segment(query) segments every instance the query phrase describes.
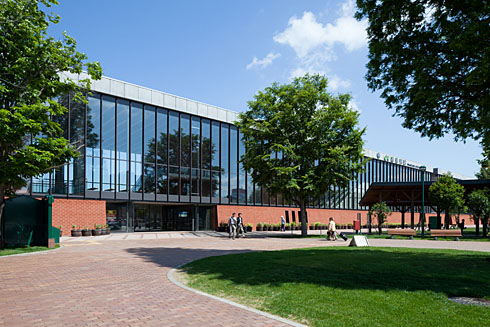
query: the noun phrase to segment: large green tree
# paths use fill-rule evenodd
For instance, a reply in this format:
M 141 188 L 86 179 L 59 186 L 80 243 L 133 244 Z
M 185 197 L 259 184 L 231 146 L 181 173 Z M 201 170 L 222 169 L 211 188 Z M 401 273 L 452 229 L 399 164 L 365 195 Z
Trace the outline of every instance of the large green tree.
M 296 78 L 289 84 L 282 84 L 275 83 L 256 94 L 253 101 L 248 102 L 249 110 L 241 113 L 237 125 L 245 137 L 245 154 L 241 159 L 245 169 L 250 172 L 254 182 L 268 190 L 269 194 L 282 194 L 286 200 L 294 202 L 300 209 L 300 218 L 302 225 L 302 235 L 307 235 L 306 214 L 307 205 L 328 191 L 331 185 L 345 187 L 355 174 L 362 171 L 365 163 L 362 152 L 364 129 L 358 127 L 358 113 L 350 108 L 349 103 L 351 97 L 347 94 L 333 96 L 326 91 L 327 79 L 322 75 L 307 75 Z
M 381 235 L 382 233 L 382 225 L 387 221 L 387 217 L 392 214 L 392 212 L 385 202 L 381 202 L 373 205 L 370 210 L 369 213 L 372 217 L 376 218 L 378 222 L 378 234 Z
M 431 203 L 441 209 L 445 211 L 445 228 L 449 227 L 451 215 L 464 208 L 464 187 L 456 182 L 456 181 L 449 173 L 442 176 L 429 187 L 429 196 Z
M 369 55 L 368 70 L 366 77 L 370 90 L 383 90 L 381 95 L 389 108 L 394 109 L 396 115 L 403 118 L 403 126 L 418 131 L 424 136 L 439 138 L 448 132 L 452 132 L 456 139 L 475 138 L 490 146 L 490 2 L 486 0 L 464 0 L 452 1 L 430 0 L 357 0 L 358 11 L 355 16 L 359 19 L 367 18 L 369 23 L 368 29 Z
M 481 219 L 483 226 L 483 236 L 487 236 L 487 230 L 488 220 L 490 217 L 490 195 L 488 190 L 475 190 L 468 195 L 467 202 L 469 208 L 474 217 L 475 222 L 476 226 L 476 234 L 479 235 L 479 222 Z
M 5 196 L 12 194 L 15 190 L 25 185 L 27 179 L 45 172 L 52 168 L 63 164 L 76 155 L 79 144 L 72 144 L 66 139 L 62 137 L 63 133 L 56 118 L 64 114 L 67 109 L 62 105 L 63 101 L 54 101 L 57 97 L 72 92 L 78 100 L 83 101 L 83 91 L 90 89 L 90 79 L 84 79 L 78 83 L 62 76 L 61 72 L 81 73 L 84 68 L 93 79 L 100 79 L 101 69 L 98 63 L 86 62 L 86 55 L 76 51 L 76 41 L 65 33 L 61 41 L 49 36 L 47 31 L 50 24 L 57 24 L 60 19 L 58 15 L 45 13 L 53 4 L 57 4 L 57 0 L 0 0 L 0 187 L 0 220 L 3 212 Z

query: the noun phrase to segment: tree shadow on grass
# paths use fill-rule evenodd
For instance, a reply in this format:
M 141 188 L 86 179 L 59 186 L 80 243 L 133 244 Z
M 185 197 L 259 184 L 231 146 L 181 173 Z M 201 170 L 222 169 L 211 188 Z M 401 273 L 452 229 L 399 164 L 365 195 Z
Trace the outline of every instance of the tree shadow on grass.
M 132 248 L 126 249 L 127 252 L 142 258 L 148 262 L 154 263 L 162 267 L 171 268 L 176 268 L 183 264 L 207 257 L 218 256 L 248 252 L 253 251 L 248 249 L 236 250 L 204 249 L 198 249 L 182 248 L 178 247 L 174 248 L 164 247 L 153 247 L 149 248 L 145 247 L 140 247 L 136 248 Z
M 331 248 L 300 249 L 279 251 L 246 253 L 230 256 L 209 258 L 188 264 L 184 268 L 189 275 L 208 275 L 215 279 L 224 280 L 239 285 L 264 285 L 279 286 L 284 283 L 311 284 L 344 289 L 425 291 L 442 292 L 449 296 L 490 297 L 490 284 L 487 279 L 490 274 L 490 262 L 488 254 L 457 251 L 416 249 L 348 248 Z

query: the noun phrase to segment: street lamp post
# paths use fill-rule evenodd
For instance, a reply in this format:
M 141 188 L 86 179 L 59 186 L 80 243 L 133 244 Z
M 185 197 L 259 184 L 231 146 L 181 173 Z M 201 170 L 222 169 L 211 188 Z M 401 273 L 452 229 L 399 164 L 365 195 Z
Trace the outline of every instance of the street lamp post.
M 421 237 L 424 238 L 425 222 L 425 210 L 424 195 L 425 187 L 424 189 L 424 184 L 425 176 L 426 166 L 420 166 L 420 167 L 422 174 L 422 218 L 421 216 L 422 224 L 422 230 Z

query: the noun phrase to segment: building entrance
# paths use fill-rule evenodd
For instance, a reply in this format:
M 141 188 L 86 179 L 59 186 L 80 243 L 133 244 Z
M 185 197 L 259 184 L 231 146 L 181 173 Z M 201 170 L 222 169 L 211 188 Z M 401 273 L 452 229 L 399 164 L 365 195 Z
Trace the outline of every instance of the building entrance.
M 186 231 L 213 230 L 215 227 L 215 220 L 213 214 L 214 211 L 212 206 L 199 206 L 187 205 L 171 206 L 147 204 L 134 204 L 134 232 L 145 231 Z

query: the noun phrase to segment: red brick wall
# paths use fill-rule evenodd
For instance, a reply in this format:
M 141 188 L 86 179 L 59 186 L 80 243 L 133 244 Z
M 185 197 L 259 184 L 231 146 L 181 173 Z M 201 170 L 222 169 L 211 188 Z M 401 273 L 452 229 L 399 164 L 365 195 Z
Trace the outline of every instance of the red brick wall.
M 63 235 L 67 236 L 69 235 L 73 224 L 77 226 L 93 228 L 94 224 L 106 224 L 106 202 L 98 200 L 85 200 L 65 199 L 55 198 L 53 205 L 52 225 L 56 227 L 62 226 Z
M 291 211 L 296 211 L 296 222 L 299 222 L 299 208 L 279 207 L 234 206 L 228 206 L 218 205 L 217 211 L 218 223 L 222 222 L 226 223 L 233 212 L 237 213 L 241 212 L 245 224 L 251 223 L 255 227 L 258 222 L 267 223 L 272 223 L 276 224 L 281 222 L 280 216 L 285 216 L 285 210 L 289 211 L 289 218 L 291 223 L 292 217 Z M 327 224 L 330 217 L 333 217 L 337 224 L 347 224 L 357 220 L 357 214 L 361 213 L 361 220 L 364 225 L 367 221 L 367 211 L 353 210 L 318 209 L 307 208 L 308 216 L 308 220 L 309 224 L 317 222 Z M 394 212 L 388 218 L 388 223 L 401 223 L 401 212 Z M 405 212 L 405 224 L 410 224 L 410 212 Z M 470 220 L 468 215 L 461 215 L 461 219 L 465 218 L 465 224 L 470 224 Z M 416 225 L 419 220 L 419 213 L 415 213 L 414 219 Z M 431 213 L 426 215 L 427 222 L 429 216 L 436 216 Z M 455 217 L 451 220 L 455 223 Z M 444 223 L 444 216 L 442 220 Z

